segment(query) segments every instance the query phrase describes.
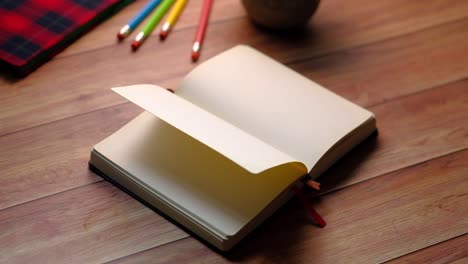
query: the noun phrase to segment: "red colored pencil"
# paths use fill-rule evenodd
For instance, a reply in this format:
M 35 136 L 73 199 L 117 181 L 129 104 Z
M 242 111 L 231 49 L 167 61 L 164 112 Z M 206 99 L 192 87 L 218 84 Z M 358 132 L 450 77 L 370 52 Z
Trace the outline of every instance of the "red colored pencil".
M 204 2 L 202 8 L 199 22 L 195 37 L 194 43 L 192 47 L 192 61 L 197 61 L 200 55 L 200 52 L 207 26 L 209 18 L 211 8 L 212 4 L 212 0 L 204 0 Z

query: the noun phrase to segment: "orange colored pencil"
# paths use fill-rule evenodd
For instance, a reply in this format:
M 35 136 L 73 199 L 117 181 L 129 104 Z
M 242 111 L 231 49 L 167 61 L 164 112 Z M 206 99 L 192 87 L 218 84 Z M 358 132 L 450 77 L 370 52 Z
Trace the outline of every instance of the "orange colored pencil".
M 212 0 L 204 0 L 202 8 L 199 22 L 195 36 L 195 39 L 192 48 L 192 53 L 191 57 L 193 62 L 197 61 L 200 56 L 200 52 L 204 38 L 209 18 L 211 8 L 212 4 Z

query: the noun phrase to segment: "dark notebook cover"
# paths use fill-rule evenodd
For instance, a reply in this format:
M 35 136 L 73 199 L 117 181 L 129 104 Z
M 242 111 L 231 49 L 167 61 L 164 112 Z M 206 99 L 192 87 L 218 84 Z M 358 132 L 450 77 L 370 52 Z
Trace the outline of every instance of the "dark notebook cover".
M 53 56 L 96 24 L 107 18 L 133 0 L 0 0 L 0 69 L 21 76 L 28 74 Z

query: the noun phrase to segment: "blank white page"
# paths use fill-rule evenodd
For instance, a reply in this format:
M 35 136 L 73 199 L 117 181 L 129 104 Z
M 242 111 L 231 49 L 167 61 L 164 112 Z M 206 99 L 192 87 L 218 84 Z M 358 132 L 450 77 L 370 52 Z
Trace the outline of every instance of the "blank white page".
M 372 113 L 348 101 L 304 77 L 257 51 L 246 46 L 237 46 L 203 63 L 186 76 L 176 92 L 180 96 L 206 110 L 264 142 L 304 163 L 310 171 L 317 161 L 336 143 L 342 138 L 372 117 Z

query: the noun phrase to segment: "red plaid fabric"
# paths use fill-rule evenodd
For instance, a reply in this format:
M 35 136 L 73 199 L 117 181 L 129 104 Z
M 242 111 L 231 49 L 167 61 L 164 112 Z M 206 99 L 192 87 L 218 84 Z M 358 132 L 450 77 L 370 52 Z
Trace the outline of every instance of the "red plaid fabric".
M 0 0 L 0 61 L 14 69 L 28 70 L 36 64 L 40 64 L 55 54 L 61 48 L 65 46 L 68 39 L 72 40 L 85 31 L 86 27 L 91 26 L 92 22 L 99 22 L 97 19 L 105 13 L 111 13 L 121 7 L 130 1 L 120 0 Z M 60 44 L 62 47 L 56 47 Z

